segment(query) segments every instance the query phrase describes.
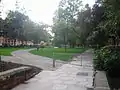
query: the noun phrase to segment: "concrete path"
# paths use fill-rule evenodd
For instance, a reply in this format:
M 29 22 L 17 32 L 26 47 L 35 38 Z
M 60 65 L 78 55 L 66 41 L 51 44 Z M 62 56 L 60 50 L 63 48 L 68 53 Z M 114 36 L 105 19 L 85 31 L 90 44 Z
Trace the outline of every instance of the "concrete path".
M 110 89 L 106 75 L 104 71 L 97 71 L 95 78 L 95 89 L 93 90 L 110 90 Z
M 81 55 L 81 56 L 77 56 L 77 57 L 73 59 L 77 61 L 74 61 L 68 64 L 64 64 L 63 66 L 58 69 L 54 71 L 50 71 L 44 70 L 33 78 L 25 82 L 27 83 L 23 84 L 22 84 L 12 89 L 13 90 L 87 90 L 87 87 L 92 87 L 93 77 L 92 78 L 93 74 L 92 60 L 92 56 L 91 51 L 88 51 L 82 54 Z M 81 63 L 81 57 L 82 55 L 82 66 Z M 18 51 L 17 53 L 19 53 Z
M 53 60 L 50 58 L 40 56 L 31 54 L 31 53 L 28 52 L 33 49 L 29 49 L 27 50 L 20 50 L 12 52 L 12 55 L 14 56 L 3 56 L 2 59 L 4 61 L 18 63 L 22 64 L 35 66 L 41 68 L 45 70 L 56 70 L 59 66 L 60 68 L 63 64 L 67 63 L 62 61 L 56 60 L 56 68 L 53 68 Z

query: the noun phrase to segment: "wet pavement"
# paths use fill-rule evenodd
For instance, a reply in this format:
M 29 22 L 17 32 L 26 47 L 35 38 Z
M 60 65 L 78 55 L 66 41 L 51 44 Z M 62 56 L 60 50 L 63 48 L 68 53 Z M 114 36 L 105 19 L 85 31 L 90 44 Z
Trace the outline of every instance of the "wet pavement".
M 90 50 L 87 51 L 85 53 L 81 54 L 75 58 L 73 58 L 75 60 L 67 64 L 62 64 L 61 67 L 59 67 L 59 68 L 53 71 L 50 70 L 44 70 L 34 77 L 35 77 L 27 81 L 24 84 L 21 84 L 11 90 L 87 90 L 88 87 L 92 87 L 92 83 L 93 83 L 93 67 L 92 67 L 92 54 Z M 22 53 L 23 51 L 16 52 L 12 54 L 15 54 L 14 56 L 16 56 L 16 53 L 21 57 L 21 54 L 23 54 L 22 56 L 24 56 L 24 58 L 26 58 L 26 59 L 29 58 L 26 62 L 29 61 L 30 58 L 30 62 L 37 65 L 39 61 L 38 60 L 40 60 L 37 55 L 37 56 L 36 55 L 34 56 L 33 54 L 32 57 L 31 57 L 31 54 L 27 54 L 27 56 L 26 56 L 26 53 Z M 44 63 L 44 66 L 47 63 L 47 61 L 50 62 L 49 60 L 44 61 L 46 62 L 46 63 Z M 81 56 L 82 56 L 82 60 L 81 60 Z M 18 53 L 21 53 L 21 54 L 18 54 Z M 31 61 L 31 58 L 33 61 Z M 81 61 L 83 62 L 81 63 Z M 35 57 L 36 56 L 36 57 Z M 23 57 L 22 57 L 23 58 Z M 34 61 L 35 60 L 35 61 Z

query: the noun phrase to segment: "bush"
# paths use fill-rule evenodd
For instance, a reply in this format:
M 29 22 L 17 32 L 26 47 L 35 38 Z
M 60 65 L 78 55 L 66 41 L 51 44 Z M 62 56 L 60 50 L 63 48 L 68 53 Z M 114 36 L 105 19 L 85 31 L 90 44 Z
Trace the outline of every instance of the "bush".
M 102 70 L 106 71 L 110 76 L 116 76 L 114 77 L 119 76 L 120 76 L 119 74 L 120 68 L 120 48 L 118 45 L 117 47 L 113 46 L 107 46 L 100 49 L 101 50 L 96 50 L 95 52 L 94 67 L 95 69 Z
M 100 50 L 95 50 L 95 55 L 94 64 L 94 68 L 98 70 L 104 70 L 104 59 L 103 54 L 104 56 L 103 49 L 98 49 Z

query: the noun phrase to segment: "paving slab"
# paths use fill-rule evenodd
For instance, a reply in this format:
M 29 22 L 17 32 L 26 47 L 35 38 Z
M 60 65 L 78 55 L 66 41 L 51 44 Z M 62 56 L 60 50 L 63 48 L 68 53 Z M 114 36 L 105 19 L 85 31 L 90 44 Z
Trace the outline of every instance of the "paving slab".
M 110 90 L 109 86 L 106 75 L 104 71 L 97 71 L 95 78 L 95 90 Z
M 88 86 L 92 87 L 93 77 L 92 78 L 93 74 L 93 67 L 84 65 L 84 64 L 88 64 L 87 63 L 86 61 L 88 61 L 92 62 L 92 59 L 90 54 L 89 56 L 90 51 L 89 53 L 87 52 L 86 56 L 88 53 L 89 57 L 88 55 L 87 59 L 83 60 L 83 62 L 85 61 L 86 63 L 85 63 L 81 66 L 77 65 L 73 65 L 72 62 L 67 64 L 64 64 L 60 67 L 54 71 L 44 70 L 33 78 L 25 82 L 27 83 L 23 84 L 22 84 L 12 89 L 13 90 L 87 90 L 87 86 Z M 79 59 L 80 58 L 77 58 L 77 62 Z M 84 73 L 82 74 L 78 75 L 80 74 L 77 73 Z M 86 75 L 84 74 L 87 73 Z
M 28 52 L 31 50 L 32 50 L 34 49 L 29 49 L 27 50 L 20 50 L 12 52 L 12 55 L 14 56 L 2 56 L 2 60 L 8 62 L 10 62 L 22 64 L 35 66 L 43 69 L 44 70 L 55 70 L 60 67 L 64 64 L 68 63 L 63 61 L 57 60 L 56 59 L 55 65 L 56 63 L 56 67 L 54 69 L 53 66 L 53 59 L 52 58 L 44 57 L 36 55 L 34 55 Z

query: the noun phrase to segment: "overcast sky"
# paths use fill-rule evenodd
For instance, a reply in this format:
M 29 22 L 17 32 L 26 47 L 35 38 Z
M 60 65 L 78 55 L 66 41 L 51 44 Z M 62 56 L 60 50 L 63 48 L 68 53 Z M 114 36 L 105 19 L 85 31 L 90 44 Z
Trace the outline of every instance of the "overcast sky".
M 18 0 L 16 1 L 20 2 L 20 7 L 24 7 L 27 12 L 26 13 L 31 19 L 32 20 L 36 22 L 43 22 L 47 24 L 52 24 L 52 19 L 54 15 L 55 10 L 56 10 L 60 0 Z M 3 10 L 2 17 L 4 18 L 6 16 L 6 12 L 8 12 L 10 10 L 15 10 L 15 6 L 16 0 L 2 0 L 2 7 L 0 7 L 0 10 Z M 91 7 L 94 3 L 94 0 L 83 0 L 83 3 L 86 4 L 88 3 Z

